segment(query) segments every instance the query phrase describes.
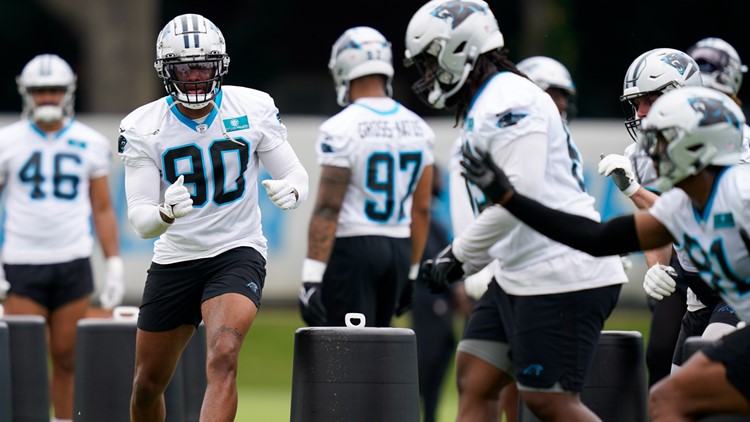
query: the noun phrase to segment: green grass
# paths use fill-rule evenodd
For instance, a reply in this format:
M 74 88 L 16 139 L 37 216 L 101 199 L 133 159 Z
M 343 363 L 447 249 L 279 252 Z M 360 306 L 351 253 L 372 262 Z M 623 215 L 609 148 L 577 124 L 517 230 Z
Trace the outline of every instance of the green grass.
M 239 405 L 236 420 L 241 421 L 257 420 L 267 422 L 288 422 L 290 418 L 294 335 L 295 331 L 304 325 L 295 308 L 267 306 L 262 309 L 251 330 L 244 344 L 240 359 L 240 366 L 238 375 L 239 395 Z M 616 309 L 605 325 L 606 330 L 640 331 L 647 340 L 650 320 L 650 315 L 646 309 Z M 441 403 L 438 410 L 439 422 L 447 422 L 455 419 L 457 408 L 457 397 L 454 368 L 451 367 L 444 383 Z M 402 318 L 394 323 L 398 326 L 407 326 L 408 319 Z M 457 331 L 462 325 L 458 322 Z

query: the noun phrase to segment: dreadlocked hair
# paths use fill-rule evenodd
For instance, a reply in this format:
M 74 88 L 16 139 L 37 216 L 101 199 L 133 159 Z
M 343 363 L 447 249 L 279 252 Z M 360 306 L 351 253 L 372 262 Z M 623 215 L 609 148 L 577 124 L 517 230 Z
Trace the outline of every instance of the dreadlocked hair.
M 528 79 L 526 75 L 517 68 L 516 64 L 509 59 L 507 47 L 501 47 L 479 55 L 473 67 L 465 84 L 459 92 L 455 95 L 456 103 L 455 126 L 459 125 L 465 117 L 472 99 L 476 93 L 485 83 L 490 78 L 499 72 L 504 71 L 508 71 Z

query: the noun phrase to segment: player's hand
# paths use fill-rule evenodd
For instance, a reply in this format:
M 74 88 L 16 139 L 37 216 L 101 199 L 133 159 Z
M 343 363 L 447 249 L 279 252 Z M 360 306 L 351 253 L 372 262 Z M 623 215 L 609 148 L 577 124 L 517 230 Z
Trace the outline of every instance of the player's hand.
M 112 256 L 107 259 L 107 268 L 104 288 L 100 294 L 99 298 L 102 308 L 107 309 L 112 309 L 121 304 L 125 292 L 124 279 L 124 265 L 120 256 Z
M 268 196 L 274 205 L 283 210 L 286 210 L 296 208 L 298 204 L 298 194 L 295 188 L 287 181 L 283 179 L 278 180 L 270 179 L 262 180 L 262 184 L 265 188 Z
M 676 290 L 676 283 L 675 279 L 677 275 L 676 271 L 672 267 L 660 264 L 656 264 L 649 269 L 645 276 L 643 287 L 647 294 L 654 299 L 661 300 L 670 295 Z
M 432 293 L 441 293 L 447 291 L 452 283 L 463 277 L 464 273 L 461 262 L 457 260 L 452 251 L 452 245 L 449 245 L 433 258 L 425 260 L 421 268 L 421 275 L 423 280 Z
M 493 271 L 487 266 L 478 272 L 464 278 L 464 290 L 468 296 L 475 300 L 479 300 L 483 294 L 487 291 L 489 283 L 490 283 L 493 277 Z
M 621 263 L 625 272 L 628 272 L 633 266 L 633 261 L 626 255 L 620 255 Z
M 159 211 L 169 219 L 173 220 L 177 218 L 181 218 L 193 211 L 191 195 L 185 186 L 183 186 L 184 180 L 184 175 L 180 175 L 176 181 L 166 189 L 164 197 L 164 203 L 159 205 Z
M 324 326 L 327 322 L 326 310 L 322 300 L 321 287 L 321 282 L 303 282 L 300 288 L 298 300 L 301 315 L 304 321 L 311 327 L 318 326 Z
M 462 149 L 462 160 L 459 162 L 464 169 L 462 176 L 477 186 L 485 195 L 488 199 L 494 203 L 502 203 L 502 201 L 507 200 L 506 195 L 513 192 L 513 187 L 504 172 L 494 162 L 490 154 L 485 151 L 478 151 L 475 155 L 465 143 Z
M 404 287 L 400 293 L 397 306 L 395 313 L 396 316 L 400 316 L 411 310 L 413 302 L 415 290 L 416 290 L 416 280 L 418 277 L 420 268 L 420 264 L 413 264 L 410 268 L 407 284 Z
M 0 301 L 4 301 L 7 296 L 7 293 L 10 289 L 10 283 L 5 279 L 4 274 L 0 279 Z
M 639 183 L 635 179 L 635 177 L 630 160 L 626 157 L 621 155 L 613 154 L 606 155 L 602 154 L 602 157 L 598 165 L 598 170 L 599 174 L 610 177 L 616 186 L 628 197 L 632 196 L 640 187 Z

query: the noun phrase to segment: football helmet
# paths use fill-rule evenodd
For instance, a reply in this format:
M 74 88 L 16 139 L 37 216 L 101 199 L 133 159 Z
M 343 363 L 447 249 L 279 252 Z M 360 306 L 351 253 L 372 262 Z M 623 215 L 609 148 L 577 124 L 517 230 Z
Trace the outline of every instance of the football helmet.
M 517 64 L 517 68 L 524 73 L 537 85 L 545 91 L 551 88 L 557 88 L 562 90 L 571 96 L 576 95 L 576 89 L 568 69 L 560 62 L 550 57 L 542 56 L 535 56 L 524 59 Z
M 55 122 L 67 117 L 72 117 L 74 113 L 73 104 L 77 78 L 68 63 L 60 57 L 54 54 L 41 54 L 30 60 L 24 67 L 21 73 L 16 79 L 18 89 L 23 101 L 23 107 L 22 116 L 36 122 Z M 63 100 L 57 105 L 46 104 L 37 106 L 31 95 L 31 91 L 43 88 L 55 88 L 64 90 Z
M 739 161 L 741 153 L 742 135 L 745 116 L 737 104 L 728 96 L 716 90 L 705 87 L 688 87 L 665 94 L 657 99 L 644 119 L 639 139 L 639 148 L 652 159 L 659 175 L 654 185 L 663 192 L 688 177 L 696 174 L 710 165 L 725 166 L 733 165 Z
M 229 58 L 226 52 L 226 42 L 221 32 L 211 21 L 200 15 L 194 14 L 183 14 L 169 21 L 158 35 L 156 45 L 156 59 L 154 66 L 158 75 L 162 80 L 168 94 L 176 101 L 191 109 L 201 109 L 210 103 L 220 90 L 223 76 L 228 72 Z
M 697 64 L 688 54 L 678 50 L 666 48 L 657 48 L 642 54 L 632 62 L 625 75 L 623 91 L 620 101 L 626 118 L 625 125 L 632 139 L 636 141 L 641 119 L 637 116 L 637 108 L 632 101 L 636 98 L 653 94 L 659 95 L 684 86 L 702 86 L 700 71 Z
M 441 109 L 446 106 L 446 100 L 458 92 L 464 84 L 479 55 L 504 46 L 504 40 L 495 17 L 486 2 L 479 0 L 432 0 L 423 5 L 412 17 L 407 27 L 405 43 L 405 66 L 416 66 L 422 77 L 411 86 L 416 95 L 432 108 Z
M 550 57 L 544 56 L 533 56 L 523 60 L 517 64 L 517 68 L 524 73 L 538 86 L 543 90 L 556 89 L 560 90 L 566 98 L 566 106 L 562 113 L 563 118 L 567 120 L 574 113 L 576 108 L 573 99 L 576 93 L 576 89 L 574 83 L 568 70 L 562 63 Z
M 704 86 L 710 87 L 718 90 L 730 95 L 737 95 L 741 86 L 743 78 L 743 73 L 747 72 L 748 67 L 742 63 L 738 54 L 734 47 L 722 39 L 713 37 L 709 37 L 699 41 L 688 49 L 687 52 L 697 63 L 700 69 Z
M 387 95 L 392 96 L 391 84 L 394 72 L 392 61 L 391 45 L 380 32 L 372 28 L 364 26 L 347 29 L 333 44 L 328 66 L 333 78 L 337 95 L 337 103 L 343 107 L 349 104 L 349 85 L 351 80 L 367 75 L 380 74 L 386 76 L 386 89 Z

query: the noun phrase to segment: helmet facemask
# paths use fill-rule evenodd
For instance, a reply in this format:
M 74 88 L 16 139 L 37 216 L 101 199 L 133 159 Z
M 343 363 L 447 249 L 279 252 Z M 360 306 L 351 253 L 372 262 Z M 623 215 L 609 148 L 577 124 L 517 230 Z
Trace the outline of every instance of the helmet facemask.
M 450 100 L 464 85 L 477 60 L 478 54 L 471 54 L 464 66 L 461 75 L 455 75 L 440 65 L 445 53 L 445 42 L 441 40 L 435 40 L 421 53 L 411 58 L 405 59 L 403 64 L 407 67 L 414 66 L 421 77 L 411 86 L 412 91 L 428 106 L 437 109 L 450 108 L 456 103 Z
M 662 87 L 657 90 L 648 92 L 639 92 L 627 95 L 622 95 L 620 98 L 621 107 L 626 118 L 624 124 L 633 142 L 637 142 L 639 133 L 641 129 L 641 119 L 638 115 L 638 103 L 635 99 L 643 99 L 640 101 L 647 101 L 651 104 L 660 96 L 665 93 L 681 87 L 677 82 L 669 82 L 666 86 Z
M 223 75 L 227 73 L 227 68 L 222 58 L 204 60 L 184 61 L 177 60 L 171 61 L 167 59 L 161 61 L 161 70 L 157 65 L 157 72 L 164 82 L 165 88 L 172 97 L 186 107 L 193 109 L 200 109 L 206 106 L 218 93 L 221 87 Z

